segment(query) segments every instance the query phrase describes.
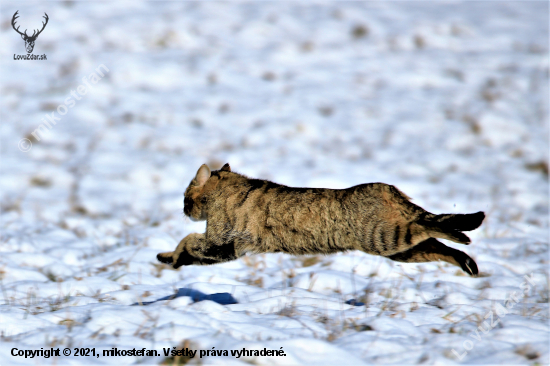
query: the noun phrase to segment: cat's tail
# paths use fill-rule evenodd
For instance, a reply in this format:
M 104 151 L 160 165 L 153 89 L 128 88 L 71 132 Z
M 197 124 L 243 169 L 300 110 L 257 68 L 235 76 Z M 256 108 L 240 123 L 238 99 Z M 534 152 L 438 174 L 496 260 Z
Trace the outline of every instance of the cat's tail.
M 437 223 L 441 228 L 449 230 L 467 231 L 471 231 L 478 228 L 482 223 L 485 217 L 484 212 L 480 211 L 479 212 L 470 214 L 445 214 L 437 215 L 430 221 Z
M 432 237 L 450 240 L 462 244 L 470 244 L 471 240 L 468 236 L 462 233 L 462 231 L 470 231 L 479 227 L 482 223 L 485 217 L 484 212 L 480 211 L 480 212 L 469 214 L 450 214 L 428 215 L 416 222 L 424 227 Z

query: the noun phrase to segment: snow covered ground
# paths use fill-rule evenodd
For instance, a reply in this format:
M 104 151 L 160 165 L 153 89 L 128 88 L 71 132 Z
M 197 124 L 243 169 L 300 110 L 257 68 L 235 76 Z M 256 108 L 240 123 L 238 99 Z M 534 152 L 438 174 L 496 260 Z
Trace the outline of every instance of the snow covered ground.
M 548 152 L 549 2 L 479 2 L 463 3 L 409 2 L 302 3 L 52 2 L 3 2 L 1 14 L 0 233 L 0 364 L 118 364 L 174 362 L 212 364 L 540 364 L 549 364 Z M 156 253 L 173 249 L 185 234 L 204 231 L 204 223 L 193 223 L 182 215 L 182 193 L 199 166 L 206 162 L 215 170 L 228 161 L 235 171 L 289 185 L 340 188 L 372 181 L 397 185 L 418 204 L 434 213 L 486 211 L 488 217 L 468 247 L 452 244 L 476 259 L 482 275 L 468 278 L 460 269 L 443 263 L 403 264 L 357 252 L 299 258 L 281 254 L 249 256 L 221 265 L 172 269 L 156 261 Z M 47 54 L 47 61 L 14 60 L 14 55 L 25 54 L 24 43 L 9 22 L 17 9 L 21 28 L 38 28 L 46 11 L 50 22 L 36 41 L 34 55 Z M 71 349 L 71 356 L 25 358 L 12 353 L 42 349 Z M 103 356 L 103 350 L 156 349 L 158 356 Z M 231 356 L 230 350 L 284 350 L 285 356 Z M 199 350 L 194 358 L 165 359 L 164 348 Z M 75 348 L 94 348 L 99 357 L 75 357 Z M 200 357 L 200 352 L 214 349 L 230 355 Z

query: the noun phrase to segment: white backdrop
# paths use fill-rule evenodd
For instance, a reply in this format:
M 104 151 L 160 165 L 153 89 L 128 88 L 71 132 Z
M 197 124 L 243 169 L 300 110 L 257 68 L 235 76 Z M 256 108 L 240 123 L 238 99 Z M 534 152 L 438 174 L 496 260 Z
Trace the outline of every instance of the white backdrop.
M 186 343 L 197 349 L 285 348 L 286 357 L 247 357 L 248 362 L 289 364 L 350 363 L 548 363 L 548 77 L 548 2 L 418 3 L 329 2 L 325 3 L 37 2 L 3 2 L 1 10 L 0 189 L 1 208 L 0 273 L 2 292 L 0 311 L 0 364 L 27 364 L 37 361 L 12 356 L 9 350 L 48 347 L 145 348 L 158 350 Z M 339 188 L 367 182 L 384 182 L 398 186 L 418 204 L 435 213 L 485 211 L 488 216 L 469 247 L 458 246 L 476 259 L 483 277 L 470 278 L 448 264 L 400 264 L 358 252 L 314 258 L 259 254 L 221 265 L 170 270 L 156 262 L 155 253 L 172 249 L 185 234 L 204 230 L 204 223 L 192 223 L 182 215 L 182 192 L 202 162 L 216 170 L 227 161 L 234 171 L 288 185 Z M 496 326 L 477 340 L 470 336 L 495 306 L 503 303 L 533 273 L 531 289 Z M 17 9 L 19 30 L 40 28 L 46 11 L 50 21 L 36 40 L 33 55 L 46 55 L 47 60 L 14 60 L 26 54 L 24 42 L 11 26 L 11 18 Z M 216 297 L 193 303 L 189 288 L 203 295 L 230 293 L 239 304 L 225 305 Z M 88 358 L 89 363 L 134 363 L 141 357 Z M 41 363 L 70 364 L 84 361 L 73 356 L 37 360 Z M 199 359 L 204 363 L 242 363 L 243 359 L 213 357 Z M 182 289 L 174 300 L 155 301 Z M 345 304 L 351 298 L 366 303 L 360 307 Z M 160 364 L 164 356 L 141 361 Z M 144 307 L 130 304 L 157 301 Z

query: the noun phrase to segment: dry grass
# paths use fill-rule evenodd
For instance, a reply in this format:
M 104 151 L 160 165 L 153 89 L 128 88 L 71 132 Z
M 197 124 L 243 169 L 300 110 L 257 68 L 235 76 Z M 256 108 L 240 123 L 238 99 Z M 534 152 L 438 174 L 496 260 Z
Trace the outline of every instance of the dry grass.
M 540 357 L 540 352 L 539 352 L 535 350 L 531 346 L 527 344 L 528 345 L 523 345 L 516 348 L 514 352 L 519 355 L 524 356 L 527 360 L 532 360 L 536 359 Z
M 191 359 L 190 357 L 186 356 L 171 356 L 164 358 L 164 359 L 161 363 L 161 365 L 179 366 L 187 364 Z M 197 349 L 199 348 L 195 346 L 188 340 L 184 340 L 176 347 L 173 348 L 179 350 L 186 349 Z
M 322 257 L 317 255 L 318 256 L 301 256 L 295 259 L 296 260 L 302 263 L 302 267 L 309 267 L 321 262 L 323 258 Z

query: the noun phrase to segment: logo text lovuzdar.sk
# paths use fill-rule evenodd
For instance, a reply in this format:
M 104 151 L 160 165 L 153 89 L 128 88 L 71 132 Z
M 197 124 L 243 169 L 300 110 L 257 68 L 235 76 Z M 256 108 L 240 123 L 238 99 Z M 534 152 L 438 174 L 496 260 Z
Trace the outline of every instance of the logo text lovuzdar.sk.
M 37 38 L 45 28 L 48 23 L 49 18 L 46 12 L 44 17 L 46 19 L 42 23 L 42 29 L 38 30 L 38 29 L 34 30 L 32 35 L 28 36 L 26 28 L 24 32 L 19 31 L 20 26 L 16 26 L 16 19 L 19 18 L 18 11 L 16 11 L 13 16 L 11 22 L 13 28 L 21 37 L 24 41 L 27 54 L 20 55 L 14 54 L 14 60 L 47 60 L 46 54 L 36 55 L 32 54 L 35 44 Z

